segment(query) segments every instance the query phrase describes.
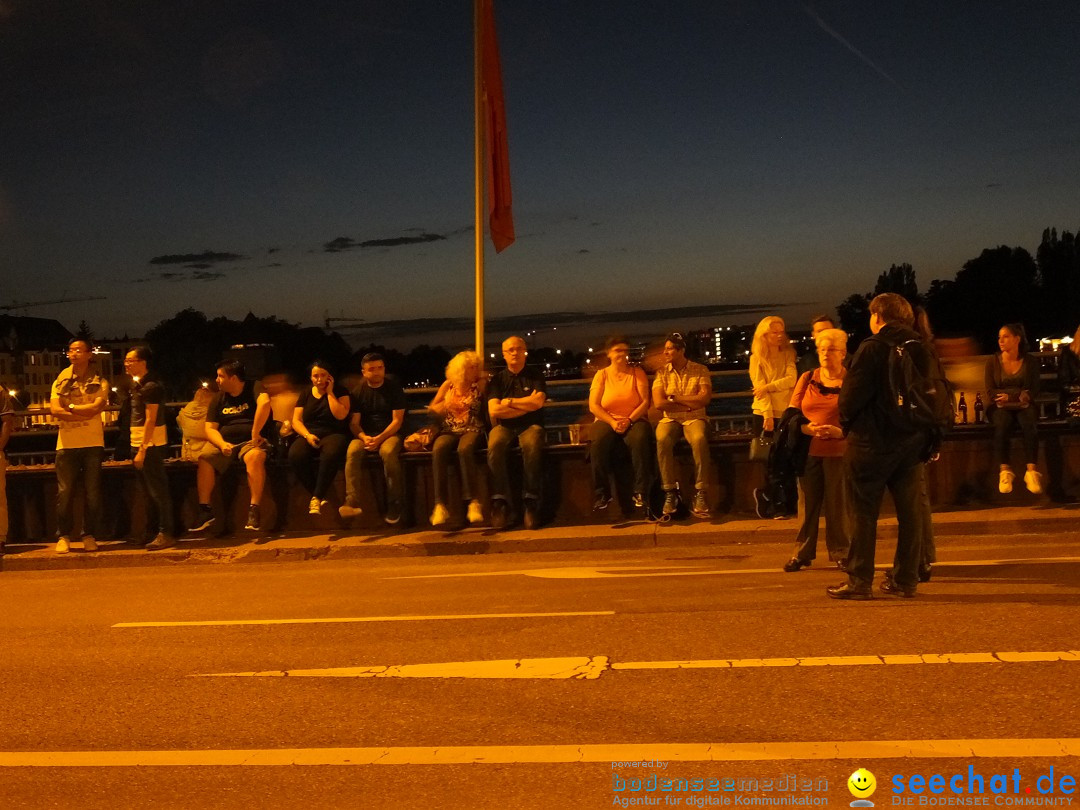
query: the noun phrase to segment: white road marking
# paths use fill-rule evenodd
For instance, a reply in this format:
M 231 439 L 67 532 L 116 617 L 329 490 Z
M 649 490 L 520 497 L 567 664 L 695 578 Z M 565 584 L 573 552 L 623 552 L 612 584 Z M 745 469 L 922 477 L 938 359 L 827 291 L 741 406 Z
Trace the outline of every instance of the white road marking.
M 302 624 L 380 622 L 450 620 L 532 618 L 553 618 L 615 615 L 615 611 L 578 611 L 574 612 L 553 612 L 443 615 L 410 615 L 375 617 L 308 618 L 288 619 L 258 619 L 156 622 L 128 622 L 113 624 L 112 628 L 180 627 Z
M 155 766 L 176 767 L 428 765 L 552 763 L 606 763 L 655 761 L 668 762 L 747 762 L 817 760 L 852 760 L 860 763 L 878 759 L 915 758 L 1044 758 L 1080 757 L 1080 738 L 1040 738 L 1032 739 L 950 739 L 732 743 L 687 743 L 491 746 L 189 750 L 0 752 L 0 768 L 33 767 L 121 767 Z
M 749 569 L 727 569 L 697 568 L 681 565 L 659 565 L 641 564 L 622 566 L 574 566 L 482 572 L 415 575 L 395 577 L 385 577 L 385 579 L 423 579 L 510 576 L 516 575 L 552 579 L 582 579 L 727 575 L 770 574 L 785 573 L 780 566 Z M 933 565 L 935 570 L 952 567 L 996 567 L 1010 565 L 1036 565 L 1080 562 L 1080 557 L 1048 557 L 950 561 L 937 562 Z M 815 569 L 834 575 L 838 574 L 834 565 L 827 564 Z M 886 570 L 892 568 L 889 563 L 875 565 L 876 570 Z
M 479 679 L 564 679 L 595 680 L 607 671 L 674 669 L 731 669 L 754 668 L 942 664 L 989 664 L 1080 661 L 1080 650 L 1065 651 L 1000 652 L 888 655 L 835 656 L 624 662 L 611 662 L 608 656 L 515 659 L 379 666 L 281 670 L 204 674 L 190 677 L 323 677 L 346 678 L 456 678 Z

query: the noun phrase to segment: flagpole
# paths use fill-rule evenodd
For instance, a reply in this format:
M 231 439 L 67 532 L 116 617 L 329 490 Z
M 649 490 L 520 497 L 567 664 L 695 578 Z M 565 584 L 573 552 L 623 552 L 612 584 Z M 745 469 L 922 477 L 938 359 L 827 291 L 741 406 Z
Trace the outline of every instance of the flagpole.
M 484 138 L 484 125 L 481 40 L 481 0 L 474 0 L 474 181 L 475 189 L 474 224 L 475 280 L 475 337 L 476 349 L 481 361 L 482 368 L 485 364 L 484 317 L 484 245 L 483 241 L 484 229 L 483 219 L 484 203 L 484 169 L 483 160 Z

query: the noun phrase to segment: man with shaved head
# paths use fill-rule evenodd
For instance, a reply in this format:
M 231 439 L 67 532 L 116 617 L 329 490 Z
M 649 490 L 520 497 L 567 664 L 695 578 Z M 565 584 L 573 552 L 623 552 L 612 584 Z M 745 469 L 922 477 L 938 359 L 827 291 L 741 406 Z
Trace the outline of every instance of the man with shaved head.
M 511 500 L 507 456 L 511 444 L 516 440 L 521 448 L 524 469 L 523 500 L 525 529 L 534 529 L 537 525 L 542 476 L 542 457 L 545 438 L 542 409 L 546 400 L 546 386 L 544 378 L 537 369 L 526 365 L 527 349 L 525 341 L 520 336 L 512 336 L 502 342 L 502 352 L 507 365 L 494 375 L 487 388 L 489 415 L 493 426 L 489 434 L 487 459 L 492 479 L 492 526 L 499 530 L 515 524 L 516 518 Z

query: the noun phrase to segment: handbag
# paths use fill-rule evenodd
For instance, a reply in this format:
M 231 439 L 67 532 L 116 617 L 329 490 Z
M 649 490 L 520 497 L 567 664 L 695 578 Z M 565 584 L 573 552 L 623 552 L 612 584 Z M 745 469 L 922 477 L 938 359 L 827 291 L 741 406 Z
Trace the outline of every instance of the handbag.
M 752 461 L 756 461 L 767 462 L 775 438 L 771 432 L 766 432 L 752 439 L 750 443 L 749 458 Z
M 434 426 L 427 426 L 407 436 L 404 441 L 404 450 L 412 452 L 430 450 L 435 437 L 438 432 L 438 428 Z

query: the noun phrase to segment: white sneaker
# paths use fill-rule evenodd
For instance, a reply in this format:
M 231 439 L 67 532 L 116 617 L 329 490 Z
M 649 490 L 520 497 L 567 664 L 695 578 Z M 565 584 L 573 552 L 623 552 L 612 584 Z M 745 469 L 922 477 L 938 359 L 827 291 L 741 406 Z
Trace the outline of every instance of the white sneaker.
M 309 515 L 321 515 L 321 503 L 320 499 L 316 497 L 311 497 L 309 504 Z
M 91 535 L 84 535 L 82 538 L 83 549 L 87 552 L 94 552 L 98 551 L 98 547 L 95 538 Z
M 430 520 L 432 526 L 437 526 L 445 524 L 449 519 L 449 515 L 448 511 L 444 505 L 437 502 L 431 515 Z
M 70 540 L 66 537 L 59 537 L 55 547 L 55 552 L 59 554 L 69 553 L 70 549 Z
M 340 516 L 347 519 L 357 517 L 361 515 L 363 510 L 359 507 L 353 506 L 347 503 L 343 503 L 338 510 Z
M 1011 470 L 1007 469 L 1001 469 L 999 476 L 999 492 L 1002 494 L 1008 494 L 1012 492 L 1013 488 L 1013 483 L 1015 476 Z
M 1041 494 L 1043 490 L 1042 476 L 1038 471 L 1029 469 L 1025 472 L 1024 479 L 1025 486 L 1030 493 L 1035 494 Z
M 469 503 L 467 511 L 467 519 L 470 524 L 475 525 L 483 523 L 484 519 L 481 505 L 479 501 L 474 499 Z

